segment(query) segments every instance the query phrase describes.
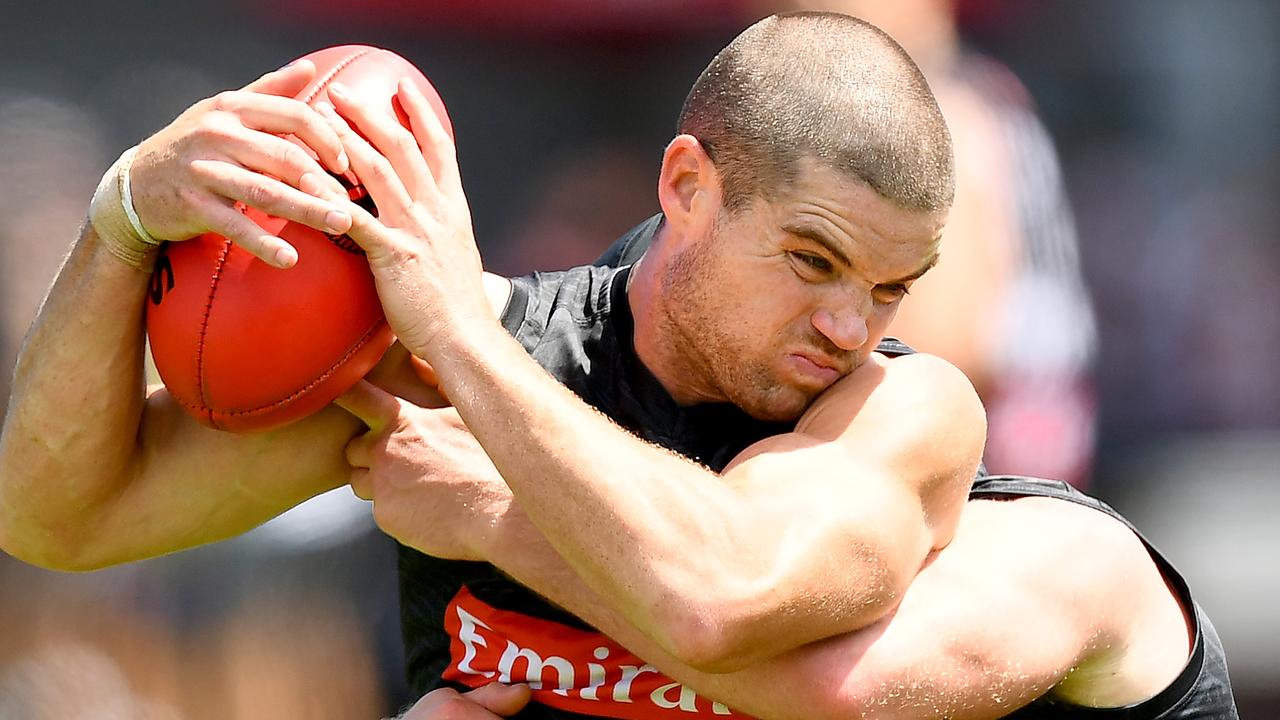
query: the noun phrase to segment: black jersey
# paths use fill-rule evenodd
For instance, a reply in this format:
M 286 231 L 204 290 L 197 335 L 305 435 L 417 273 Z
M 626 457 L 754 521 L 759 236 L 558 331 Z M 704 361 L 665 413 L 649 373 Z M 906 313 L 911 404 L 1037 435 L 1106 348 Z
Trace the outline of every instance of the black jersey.
M 516 716 L 523 719 L 608 717 L 650 720 L 666 717 L 745 717 L 676 683 L 592 628 L 509 579 L 488 563 L 440 560 L 403 547 L 399 550 L 402 619 L 409 683 L 420 694 L 446 683 L 465 688 L 491 681 L 531 683 L 537 700 Z M 622 237 L 597 265 L 515 279 L 502 323 L 538 363 L 583 399 L 638 436 L 719 471 L 742 450 L 759 439 L 789 431 L 792 425 L 758 421 L 731 404 L 677 405 L 636 356 L 632 343 L 632 320 L 625 292 L 631 262 L 641 254 L 661 225 L 656 216 Z M 911 352 L 897 341 L 886 340 L 878 350 L 890 356 Z

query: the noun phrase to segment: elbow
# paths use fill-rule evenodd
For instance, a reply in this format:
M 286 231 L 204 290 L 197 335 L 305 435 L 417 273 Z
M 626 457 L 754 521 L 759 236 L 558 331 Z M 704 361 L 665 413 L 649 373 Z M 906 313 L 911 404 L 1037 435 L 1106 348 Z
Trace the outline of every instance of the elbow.
M 895 611 L 911 578 L 911 573 L 896 573 L 886 562 L 866 562 L 862 576 L 873 591 L 862 591 L 853 599 L 840 592 L 822 599 L 815 594 L 805 598 L 777 593 L 777 582 L 758 583 L 754 592 L 737 584 L 718 586 L 714 583 L 704 583 L 695 596 L 691 594 L 674 602 L 668 600 L 654 605 L 663 609 L 654 619 L 655 639 L 680 663 L 700 672 L 711 674 L 724 674 L 740 671 L 812 642 L 856 631 L 879 622 Z
M 746 635 L 726 613 L 709 608 L 687 613 L 685 617 L 667 622 L 666 635 L 662 643 L 664 647 L 678 662 L 701 673 L 722 674 L 737 671 L 758 661 L 758 650 L 752 647 Z
M 0 551 L 22 562 L 45 569 L 63 572 L 86 572 L 104 568 L 111 564 L 94 555 L 91 542 L 85 540 L 86 534 L 65 532 L 20 518 L 8 507 L 0 506 Z
M 92 559 L 87 549 L 70 543 L 49 540 L 34 541 L 29 538 L 21 538 L 5 526 L 4 522 L 0 520 L 0 550 L 12 557 L 23 562 L 43 569 L 71 573 L 87 572 L 106 568 L 109 564 Z
M 658 622 L 663 631 L 661 643 L 666 651 L 682 664 L 702 673 L 721 674 L 735 672 L 769 659 L 797 645 L 786 638 L 771 637 L 770 625 L 761 619 L 771 613 L 783 613 L 784 609 L 761 610 L 769 605 L 763 601 L 739 601 L 716 597 L 715 592 L 705 592 L 701 598 L 690 602 L 668 605 L 668 610 Z

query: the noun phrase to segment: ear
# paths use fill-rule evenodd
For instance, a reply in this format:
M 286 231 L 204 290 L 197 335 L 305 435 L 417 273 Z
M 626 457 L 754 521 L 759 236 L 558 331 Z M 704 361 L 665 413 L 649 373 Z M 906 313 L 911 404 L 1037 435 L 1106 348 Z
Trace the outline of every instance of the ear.
M 680 235 L 691 233 L 699 237 L 714 222 L 721 206 L 722 195 L 718 173 L 710 157 L 699 141 L 691 135 L 683 134 L 673 139 L 665 150 L 658 183 L 658 198 L 668 224 Z

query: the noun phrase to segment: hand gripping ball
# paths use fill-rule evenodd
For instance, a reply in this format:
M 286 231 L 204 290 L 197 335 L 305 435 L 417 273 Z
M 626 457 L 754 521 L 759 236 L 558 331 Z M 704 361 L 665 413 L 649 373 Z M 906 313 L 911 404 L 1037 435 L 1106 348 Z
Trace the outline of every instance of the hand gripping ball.
M 248 217 L 297 248 L 299 261 L 289 270 L 274 269 L 222 236 L 212 234 L 165 245 L 151 278 L 146 321 L 153 358 L 162 379 L 172 396 L 197 420 L 210 427 L 239 432 L 262 430 L 283 425 L 322 409 L 362 378 L 379 360 L 394 339 L 384 317 L 365 255 L 349 237 L 331 235 L 248 208 L 241 208 Z M 393 99 L 399 79 L 407 77 L 415 81 L 451 135 L 451 126 L 437 92 L 417 68 L 393 52 L 366 46 L 350 45 L 324 49 L 304 56 L 317 66 L 316 78 L 297 98 L 311 104 L 327 100 L 327 86 L 337 80 L 362 102 L 376 104 L 408 126 L 408 118 Z M 341 179 L 355 202 L 367 202 L 367 194 L 350 172 Z

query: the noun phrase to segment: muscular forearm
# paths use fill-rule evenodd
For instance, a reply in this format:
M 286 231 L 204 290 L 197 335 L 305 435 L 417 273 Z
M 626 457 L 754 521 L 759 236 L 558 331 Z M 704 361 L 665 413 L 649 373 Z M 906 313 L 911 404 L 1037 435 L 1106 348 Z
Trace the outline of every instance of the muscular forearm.
M 896 591 L 884 581 L 879 557 L 853 542 L 835 552 L 808 552 L 830 540 L 820 509 L 782 506 L 739 491 L 714 473 L 626 433 L 553 380 L 495 325 L 492 333 L 453 344 L 443 341 L 432 358 L 446 391 L 535 524 L 585 581 L 669 652 L 704 668 L 723 670 L 768 657 L 803 643 L 866 624 L 888 608 L 877 600 Z
M 121 490 L 120 482 L 128 475 L 144 401 L 143 348 L 143 305 L 148 275 L 110 255 L 87 223 L 30 330 L 17 363 L 11 400 L 0 441 L 0 541 L 7 552 L 41 565 L 72 565 L 76 547 L 86 541 L 84 519 Z
M 500 522 L 483 551 L 487 558 L 509 575 L 580 617 L 666 675 L 695 690 L 700 696 L 717 700 L 738 711 L 769 720 L 850 718 L 848 700 L 829 678 L 848 673 L 851 661 L 867 643 L 869 636 L 851 636 L 815 643 L 730 673 L 710 673 L 698 669 L 677 658 L 633 625 L 608 601 L 588 587 L 546 541 L 519 508 L 512 508 Z
M 241 435 L 206 429 L 189 417 L 163 390 L 147 396 L 144 381 L 144 303 L 148 276 L 107 252 L 92 229 L 87 228 L 58 276 L 20 354 L 9 411 L 0 440 L 0 548 L 33 564 L 63 570 L 86 570 L 149 557 L 219 540 L 245 531 L 316 494 L 343 483 L 347 475 L 341 449 L 360 424 L 336 407 L 270 432 Z
M 640 632 L 605 598 L 586 587 L 516 507 L 504 514 L 481 550 L 484 556 L 516 579 L 579 616 L 665 674 L 707 697 L 764 720 L 835 718 L 898 720 L 909 718 L 959 718 L 985 720 L 1003 716 L 1051 690 L 1060 680 L 1097 657 L 1113 659 L 1106 666 L 1115 673 L 1114 654 L 1125 652 L 1123 636 L 1169 599 L 1145 552 L 1121 525 L 1091 510 L 1054 500 L 970 502 L 956 540 L 920 573 L 893 614 L 864 629 L 815 642 L 730 673 L 705 673 L 670 655 Z M 1082 547 L 1101 549 L 1100 560 L 1083 572 L 1062 573 Z M 1164 680 L 1148 677 L 1150 688 L 1113 698 L 1118 706 L 1155 693 Z M 1123 676 L 1109 680 L 1094 679 L 1093 695 L 1128 682 Z M 1170 653 L 1169 677 L 1178 672 L 1185 645 Z M 1133 600 L 1149 591 L 1160 599 L 1154 607 Z M 1183 626 L 1174 612 L 1168 624 L 1176 641 Z M 1009 537 L 1024 538 L 1010 546 Z

